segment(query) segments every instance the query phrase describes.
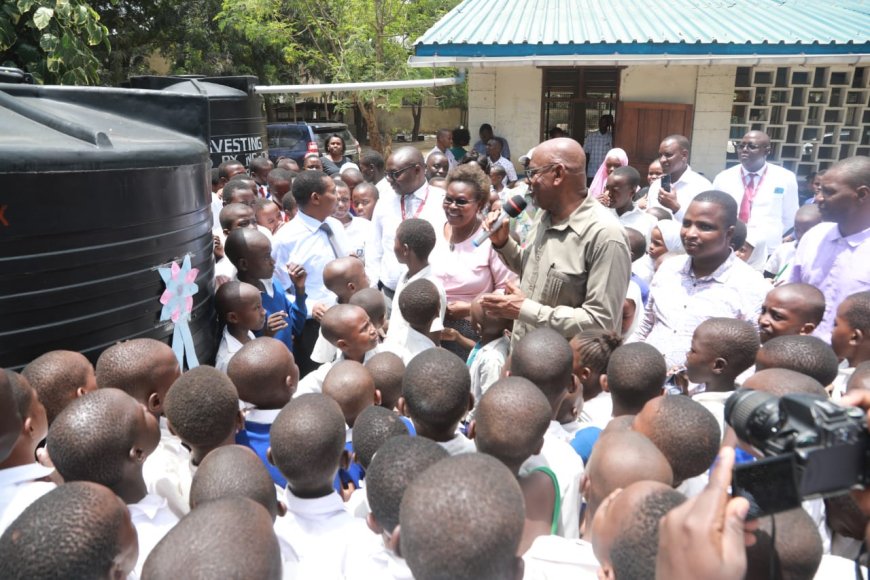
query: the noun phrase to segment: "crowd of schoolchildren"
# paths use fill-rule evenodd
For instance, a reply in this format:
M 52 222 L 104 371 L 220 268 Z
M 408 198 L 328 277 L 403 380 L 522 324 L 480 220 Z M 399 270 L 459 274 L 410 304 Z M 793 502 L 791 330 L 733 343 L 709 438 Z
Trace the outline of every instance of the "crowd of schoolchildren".
M 770 258 L 770 288 L 753 319 L 707 318 L 695 328 L 684 369 L 672 369 L 654 345 L 628 340 L 642 319 L 648 286 L 658 266 L 681 251 L 680 226 L 665 211 L 650 208 L 651 233 L 627 231 L 639 285 L 630 287 L 622 329 L 588 329 L 568 339 L 550 328 L 536 328 L 508 350 L 511 321 L 492 317 L 476 299 L 468 311 L 473 340 L 443 327 L 446 303 L 440 281 L 428 270 L 430 254 L 441 239 L 429 221 L 405 215 L 395 234 L 395 256 L 404 269 L 393 297 L 375 288 L 363 261 L 379 191 L 350 160 L 332 159 L 336 199 L 310 188 L 326 177 L 315 154 L 300 168 L 291 160 L 256 160 L 247 171 L 230 162 L 215 170 L 215 308 L 223 328 L 214 363 L 183 371 L 171 347 L 146 337 L 107 347 L 94 365 L 78 352 L 49 351 L 19 372 L 0 372 L 0 578 L 298 578 L 302 579 L 693 578 L 851 578 L 863 553 L 867 517 L 849 495 L 803 502 L 803 507 L 759 519 L 745 529 L 753 538 L 743 543 L 743 510 L 719 505 L 719 526 L 696 527 L 729 480 L 736 446 L 739 462 L 753 457 L 724 420 L 725 401 L 738 386 L 776 394 L 807 393 L 836 399 L 870 388 L 870 292 L 855 293 L 838 304 L 832 345 L 811 336 L 829 308 L 821 290 L 809 284 L 781 282 L 795 243 Z M 325 261 L 319 271 L 276 252 L 272 242 L 311 203 L 345 226 L 342 235 L 352 251 Z M 523 179 L 503 185 L 504 169 L 494 164 L 490 205 L 524 189 Z M 315 275 L 334 299 L 330 308 L 307 298 L 308 280 Z M 301 360 L 299 343 L 311 318 L 319 322 L 312 353 Z M 817 210 L 799 211 L 800 235 L 820 221 Z M 714 544 L 737 520 L 739 547 Z M 467 359 L 438 345 L 467 340 Z M 512 229 L 521 238 L 530 230 L 521 216 Z M 639 190 L 636 172 L 616 171 Z M 735 251 L 746 251 L 745 240 L 733 240 Z

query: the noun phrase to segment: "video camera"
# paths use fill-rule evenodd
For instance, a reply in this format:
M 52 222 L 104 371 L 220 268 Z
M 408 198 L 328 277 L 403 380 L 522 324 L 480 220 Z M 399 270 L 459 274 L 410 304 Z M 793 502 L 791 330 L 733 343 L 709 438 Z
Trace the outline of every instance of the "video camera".
M 870 435 L 865 427 L 865 414 L 861 409 L 841 407 L 825 398 L 807 394 L 789 394 L 781 397 L 749 389 L 739 389 L 726 400 L 725 419 L 741 440 L 749 443 L 765 456 L 759 461 L 735 465 L 732 483 L 733 495 L 745 497 L 750 503 L 749 517 L 754 518 L 799 507 L 802 500 L 839 495 L 853 488 L 862 488 L 870 483 Z

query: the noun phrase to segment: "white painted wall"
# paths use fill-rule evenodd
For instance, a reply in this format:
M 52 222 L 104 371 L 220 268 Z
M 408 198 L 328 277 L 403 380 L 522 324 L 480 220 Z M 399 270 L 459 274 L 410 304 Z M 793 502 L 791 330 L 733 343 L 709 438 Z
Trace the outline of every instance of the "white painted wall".
M 531 67 L 502 67 L 490 69 L 473 69 L 468 73 L 469 95 L 468 128 L 472 135 L 472 146 L 478 139 L 477 131 L 482 123 L 491 123 L 496 134 L 507 139 L 510 145 L 512 162 L 519 166 L 517 159 L 538 143 L 540 123 L 542 70 Z
M 734 95 L 734 85 L 736 66 L 710 66 L 698 68 L 697 85 L 693 126 L 691 164 L 693 169 L 703 173 L 712 181 L 716 174 L 725 169 L 726 159 L 725 147 L 729 134 L 731 112 Z
M 621 71 L 620 82 L 620 93 L 619 97 L 621 101 L 665 103 L 688 104 L 694 104 L 696 92 L 697 66 L 629 66 Z

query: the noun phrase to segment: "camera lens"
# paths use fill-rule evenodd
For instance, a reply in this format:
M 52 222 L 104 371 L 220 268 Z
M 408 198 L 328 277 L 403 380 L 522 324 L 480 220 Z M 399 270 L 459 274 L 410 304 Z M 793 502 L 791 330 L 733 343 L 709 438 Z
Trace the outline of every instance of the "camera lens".
M 779 398 L 767 393 L 750 389 L 741 388 L 734 392 L 725 403 L 725 420 L 735 431 L 739 438 L 763 450 L 765 441 L 775 432 L 780 423 Z

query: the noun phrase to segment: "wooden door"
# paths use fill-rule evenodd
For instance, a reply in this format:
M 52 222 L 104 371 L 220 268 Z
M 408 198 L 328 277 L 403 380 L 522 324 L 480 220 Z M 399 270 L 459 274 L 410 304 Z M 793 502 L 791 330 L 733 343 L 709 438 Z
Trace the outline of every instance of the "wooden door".
M 649 163 L 658 156 L 659 145 L 665 137 L 675 134 L 681 134 L 691 139 L 693 112 L 692 105 L 682 104 L 632 102 L 619 102 L 617 106 L 616 125 L 614 136 L 614 147 L 620 147 L 626 151 L 630 165 L 636 168 L 642 176 L 642 183 L 645 183 Z

